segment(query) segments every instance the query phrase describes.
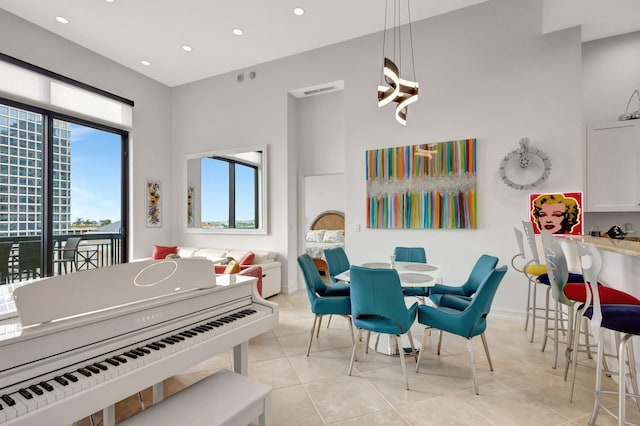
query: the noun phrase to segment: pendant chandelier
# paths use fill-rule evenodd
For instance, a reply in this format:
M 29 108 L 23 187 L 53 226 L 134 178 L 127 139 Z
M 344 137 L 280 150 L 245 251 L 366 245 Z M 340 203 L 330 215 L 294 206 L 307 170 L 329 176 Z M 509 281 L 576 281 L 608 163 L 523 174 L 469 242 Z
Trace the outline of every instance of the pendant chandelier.
M 381 78 L 381 83 L 378 87 L 378 106 L 382 107 L 392 102 L 396 103 L 395 118 L 401 124 L 406 126 L 408 106 L 418 100 L 418 84 L 415 80 L 415 64 L 414 60 L 410 8 L 410 0 L 386 0 L 385 9 L 385 24 L 383 34 L 383 66 Z M 412 81 L 400 77 L 401 72 L 412 69 Z M 401 19 L 403 15 L 408 21 L 408 25 L 403 29 Z M 403 59 L 403 48 L 408 50 Z M 407 4 L 403 11 L 402 4 Z M 391 31 L 388 41 L 387 33 Z M 391 21 L 391 25 L 386 25 Z

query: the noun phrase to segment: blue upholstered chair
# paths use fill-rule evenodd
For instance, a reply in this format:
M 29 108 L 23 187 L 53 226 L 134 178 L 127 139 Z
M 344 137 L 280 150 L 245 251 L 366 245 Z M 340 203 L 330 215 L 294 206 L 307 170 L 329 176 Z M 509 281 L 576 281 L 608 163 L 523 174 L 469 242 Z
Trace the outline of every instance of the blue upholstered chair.
M 467 346 L 469 354 L 475 393 L 479 394 L 477 378 L 473 354 L 472 338 L 478 335 L 481 336 L 491 371 L 494 371 L 484 333 L 486 328 L 486 318 L 488 314 L 497 289 L 507 270 L 506 265 L 493 270 L 480 286 L 468 306 L 463 310 L 445 306 L 447 297 L 443 297 L 441 306 L 435 307 L 420 305 L 418 309 L 418 322 L 426 326 L 423 340 L 416 368 L 417 373 L 420 361 L 424 352 L 424 346 L 429 329 L 437 329 L 460 336 L 467 339 Z
M 335 314 L 343 316 L 349 321 L 349 326 L 353 344 L 353 329 L 350 315 L 351 311 L 350 299 L 348 295 L 341 295 L 323 282 L 317 269 L 311 257 L 307 254 L 303 254 L 298 257 L 298 264 L 301 270 L 306 287 L 312 311 L 315 315 L 308 346 L 307 356 L 309 356 L 313 336 L 317 326 L 317 330 L 316 337 L 318 338 L 323 315 L 328 315 Z
M 423 247 L 395 247 L 394 252 L 395 260 L 398 261 L 406 262 L 427 263 L 425 251 Z
M 472 297 L 476 292 L 479 287 L 495 268 L 498 262 L 498 258 L 483 253 L 476 262 L 466 282 L 460 286 L 453 286 L 437 284 L 429 289 L 429 297 L 435 306 L 439 306 L 443 305 L 443 297 L 447 307 L 463 310 L 471 303 Z M 437 350 L 437 354 L 440 355 L 443 333 L 440 333 Z
M 329 272 L 330 280 L 332 284 L 337 284 L 341 282 L 337 280 L 336 281 L 335 276 L 350 269 L 350 263 L 346 254 L 342 247 L 338 247 L 330 249 L 325 249 L 324 252 L 325 259 Z
M 427 263 L 425 251 L 423 247 L 395 247 L 394 251 L 395 261 L 406 262 Z M 421 298 L 429 297 L 429 287 L 408 287 L 403 289 L 404 296 L 411 297 L 411 296 Z
M 358 331 L 356 342 L 353 348 L 349 371 L 349 375 L 351 375 L 356 354 L 357 344 L 361 337 L 363 330 L 395 336 L 396 344 L 399 350 L 401 363 L 406 386 L 409 390 L 409 385 L 406 370 L 404 352 L 400 339 L 401 335 L 407 334 L 411 345 L 412 354 L 416 357 L 413 341 L 410 329 L 416 318 L 417 302 L 409 308 L 406 307 L 398 274 L 395 269 L 376 269 L 353 266 L 350 273 L 351 285 L 351 310 L 354 323 Z
M 484 280 L 495 268 L 498 262 L 498 258 L 483 253 L 476 262 L 466 282 L 460 286 L 453 286 L 438 284 L 430 288 L 429 297 L 436 306 L 440 305 L 442 296 L 446 294 L 461 296 L 461 299 L 470 302 L 470 297 L 476 292 L 480 285 Z

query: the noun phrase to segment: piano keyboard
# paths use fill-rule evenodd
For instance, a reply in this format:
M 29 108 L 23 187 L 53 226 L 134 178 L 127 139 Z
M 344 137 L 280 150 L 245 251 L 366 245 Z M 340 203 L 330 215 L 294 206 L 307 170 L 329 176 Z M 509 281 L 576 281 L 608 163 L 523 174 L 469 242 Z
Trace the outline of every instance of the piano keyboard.
M 160 359 L 241 327 L 273 313 L 270 308 L 257 304 L 253 304 L 249 307 L 241 308 L 233 312 L 219 315 L 181 329 L 176 330 L 100 356 L 71 367 L 59 370 L 23 386 L 13 392 L 0 395 L 0 423 L 5 423 L 64 399 L 151 363 Z

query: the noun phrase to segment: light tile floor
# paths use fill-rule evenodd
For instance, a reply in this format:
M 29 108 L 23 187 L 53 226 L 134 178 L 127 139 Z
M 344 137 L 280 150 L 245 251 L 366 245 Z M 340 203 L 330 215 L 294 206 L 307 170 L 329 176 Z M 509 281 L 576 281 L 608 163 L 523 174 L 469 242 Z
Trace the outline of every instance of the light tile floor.
M 280 305 L 280 325 L 275 329 L 250 341 L 249 362 L 249 376 L 272 386 L 272 426 L 333 425 L 347 426 L 366 425 L 501 425 L 587 425 L 593 405 L 595 364 L 585 356 L 578 367 L 574 403 L 568 401 L 569 382 L 563 381 L 562 354 L 557 369 L 552 369 L 552 347 L 541 353 L 541 330 L 532 344 L 523 329 L 524 320 L 490 316 L 486 333 L 495 369 L 490 372 L 480 339 L 474 342 L 474 352 L 481 395 L 474 395 L 465 341 L 458 337 L 445 334 L 442 355 L 436 356 L 437 332 L 427 338 L 419 373 L 415 373 L 415 363 L 412 357 L 406 358 L 411 390 L 405 390 L 399 358 L 360 350 L 352 377 L 347 375 L 351 349 L 351 340 L 347 320 L 334 316 L 328 329 L 325 320 L 318 341 L 314 338 L 310 357 L 305 354 L 313 319 L 305 291 L 288 295 L 279 295 L 269 299 Z M 220 368 L 231 368 L 230 355 L 225 352 L 165 382 L 166 393 L 171 394 Z M 117 404 L 118 421 L 140 410 L 135 396 Z M 627 405 L 631 422 L 640 422 L 640 413 L 630 401 Z M 601 410 L 597 425 L 613 425 L 618 423 Z M 415 338 L 422 340 L 424 328 L 416 322 L 412 330 Z M 607 388 L 616 389 L 612 379 L 604 378 Z M 608 397 L 608 404 L 615 409 L 616 397 Z M 152 398 L 148 389 L 142 392 L 146 402 Z M 89 424 L 87 418 L 78 424 Z

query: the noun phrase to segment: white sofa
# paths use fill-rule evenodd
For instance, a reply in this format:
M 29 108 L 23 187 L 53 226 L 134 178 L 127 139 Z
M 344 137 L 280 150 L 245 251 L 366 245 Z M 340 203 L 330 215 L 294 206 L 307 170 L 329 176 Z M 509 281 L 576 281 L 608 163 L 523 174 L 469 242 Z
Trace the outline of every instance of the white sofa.
M 239 261 L 247 252 L 253 252 L 255 255 L 252 265 L 258 265 L 262 267 L 262 296 L 265 298 L 275 295 L 281 292 L 281 262 L 276 260 L 276 253 L 268 250 L 253 250 L 231 249 L 201 248 L 187 247 L 178 246 L 177 253 L 180 257 L 204 257 L 216 263 L 229 257 Z

